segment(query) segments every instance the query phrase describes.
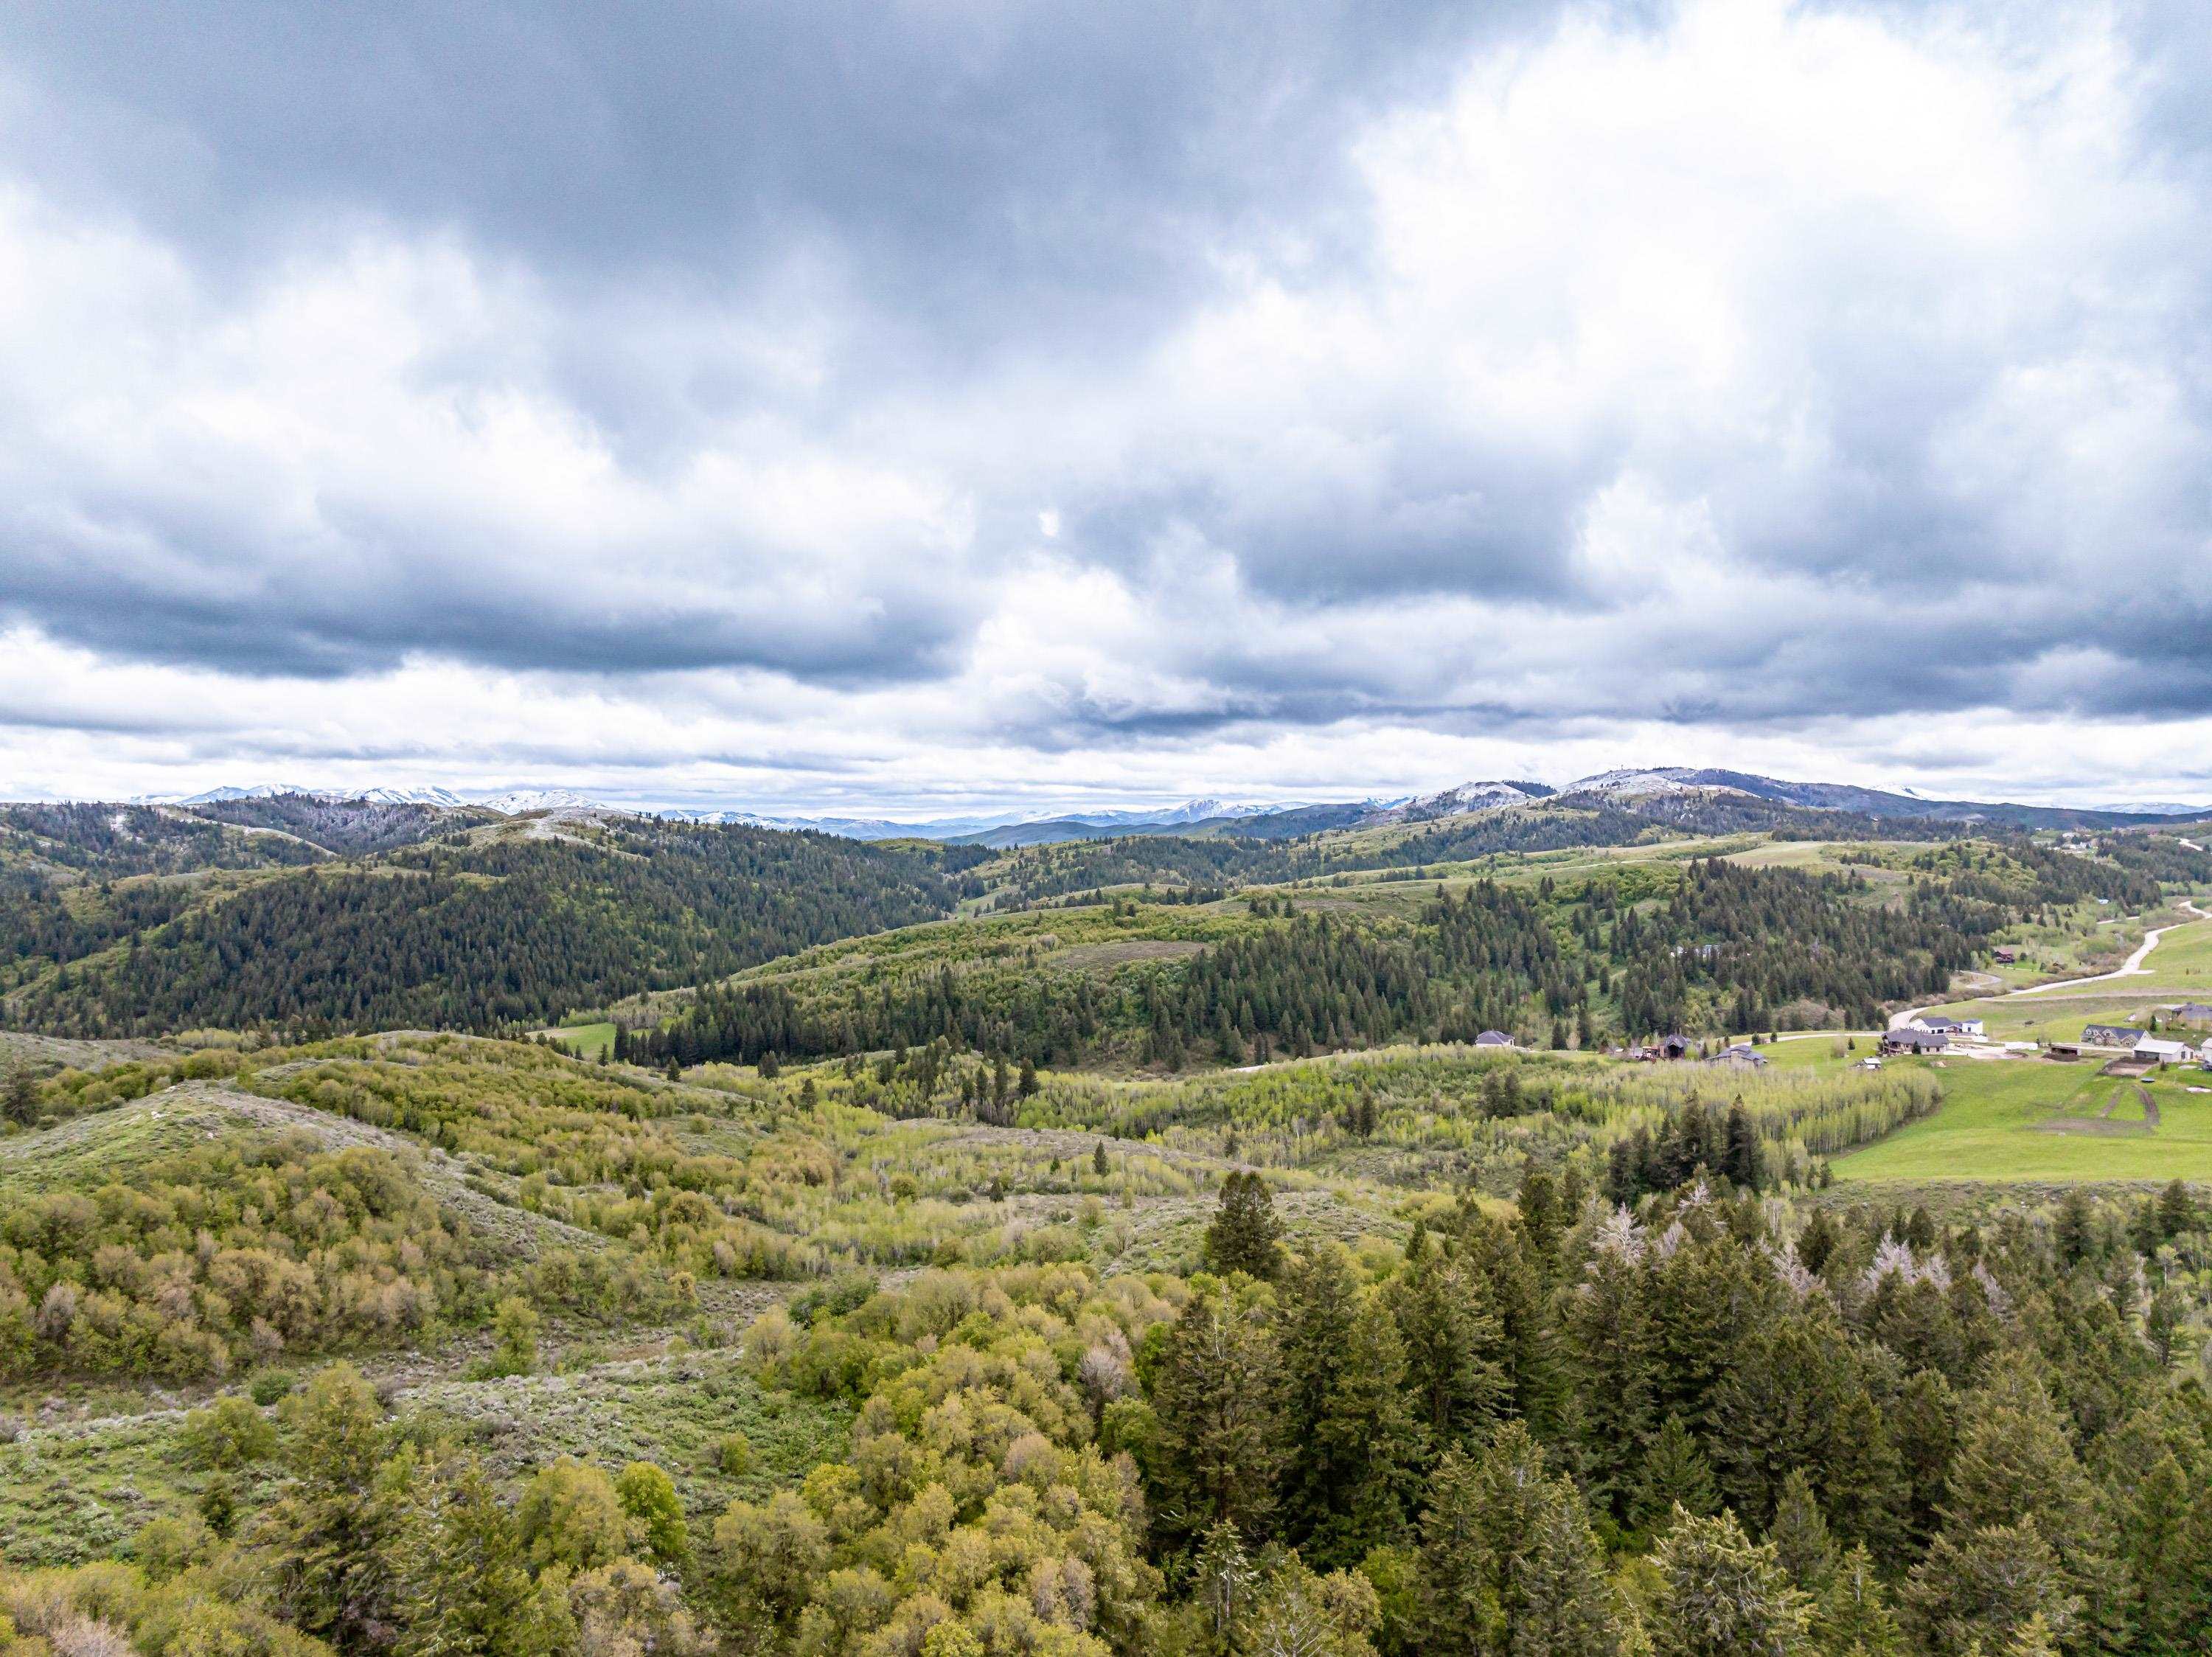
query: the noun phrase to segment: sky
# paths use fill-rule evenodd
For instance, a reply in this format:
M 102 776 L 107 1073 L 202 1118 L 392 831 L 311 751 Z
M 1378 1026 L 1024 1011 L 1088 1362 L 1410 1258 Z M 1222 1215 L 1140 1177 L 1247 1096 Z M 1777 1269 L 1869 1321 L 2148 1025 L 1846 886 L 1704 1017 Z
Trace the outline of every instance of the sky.
M 691 0 L 380 5 L 21 0 L 0 10 L 0 797 L 123 797 L 261 783 L 574 788 L 611 801 L 890 816 L 1180 798 L 1333 799 L 1671 762 L 2021 801 L 2212 801 L 2212 26 L 2195 0 L 2114 4 L 1124 0 L 1118 4 Z

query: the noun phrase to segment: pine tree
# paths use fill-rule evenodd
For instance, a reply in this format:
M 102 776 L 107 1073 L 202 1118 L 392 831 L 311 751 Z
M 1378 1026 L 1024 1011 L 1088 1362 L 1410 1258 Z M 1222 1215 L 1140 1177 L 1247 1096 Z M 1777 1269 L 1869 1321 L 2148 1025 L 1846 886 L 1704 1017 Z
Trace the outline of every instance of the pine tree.
M 1680 1416 L 1669 1415 L 1662 1424 L 1640 1469 L 1629 1508 L 1630 1521 L 1645 1532 L 1656 1532 L 1679 1511 L 1700 1518 L 1718 1512 L 1721 1504 L 1711 1465 Z
M 1393 1539 L 1403 1527 L 1419 1445 L 1405 1391 L 1405 1356 L 1398 1331 L 1377 1296 L 1360 1297 L 1341 1246 L 1331 1245 L 1294 1260 L 1283 1280 L 1282 1344 L 1290 1447 L 1284 1481 L 1282 1535 L 1318 1568 L 1355 1563 L 1370 1550 Z
M 1273 1211 L 1271 1191 L 1260 1173 L 1232 1170 L 1223 1183 L 1218 1210 L 1204 1240 L 1204 1256 L 1206 1270 L 1223 1275 L 1241 1271 L 1256 1278 L 1273 1279 L 1281 1269 L 1280 1227 Z
M 1416 1650 L 1446 1657 L 1614 1657 L 1621 1644 L 1599 1550 L 1577 1492 L 1568 1480 L 1547 1473 L 1540 1447 L 1519 1423 L 1501 1425 L 1491 1443 L 1472 1456 L 1457 1448 L 1445 1452 L 1431 1480 L 1422 1521 Z
M 1407 1384 L 1431 1459 L 1452 1445 L 1474 1441 L 1500 1414 L 1510 1398 L 1510 1386 L 1499 1356 L 1502 1332 L 1498 1316 L 1456 1261 L 1437 1251 L 1425 1250 L 1419 1257 L 1410 1258 L 1387 1288 L 1388 1304 L 1406 1349 Z
M 369 1384 L 350 1365 L 336 1364 L 320 1372 L 289 1404 L 288 1459 L 295 1479 L 255 1526 L 255 1537 L 264 1550 L 277 1608 L 293 1625 L 347 1649 L 357 1649 L 391 1617 L 391 1543 L 397 1515 L 392 1490 L 380 1488 L 377 1476 L 385 1445 L 382 1410 Z
M 1217 1293 L 1191 1297 L 1169 1335 L 1156 1373 L 1151 1400 L 1159 1423 L 1157 1472 L 1159 1518 L 1169 1533 L 1193 1538 L 1224 1522 L 1255 1537 L 1273 1511 L 1285 1451 L 1281 1409 L 1282 1363 L 1273 1335 L 1258 1313 Z
M 1093 1172 L 1096 1176 L 1102 1179 L 1108 1177 L 1112 1170 L 1105 1142 L 1103 1139 L 1095 1144 L 1091 1160 Z
M 27 1126 L 36 1121 L 39 1113 L 40 1094 L 38 1083 L 28 1064 L 19 1058 L 9 1065 L 3 1084 L 0 1084 L 0 1116 L 13 1124 Z
M 1774 1545 L 1778 1561 L 1800 1587 L 1818 1598 L 1835 1569 L 1835 1556 L 1823 1515 L 1802 1468 L 1790 1470 L 1784 1482 L 1767 1539 Z
M 1652 1556 L 1661 1583 L 1648 1630 L 1653 1657 L 1797 1657 L 1808 1652 L 1808 1606 L 1805 1595 L 1791 1583 L 1770 1546 L 1751 1544 L 1730 1513 L 1705 1520 L 1680 1511 Z
M 410 1480 L 394 1550 L 398 1657 L 524 1657 L 549 1649 L 548 1633 L 511 1521 L 480 1462 L 471 1457 L 456 1470 L 429 1470 Z
M 2059 1559 L 2032 1520 L 2018 1526 L 1991 1526 L 1939 1535 L 1905 1584 L 1904 1597 L 1909 1630 L 1931 1657 L 1966 1657 L 1977 1649 L 2010 1642 L 2040 1617 L 2047 1630 L 2065 1640 L 2076 1629 L 2082 1606 L 2081 1597 L 2069 1592 Z
M 1812 1628 L 1815 1646 L 1824 1657 L 1899 1657 L 1903 1640 L 1871 1556 L 1863 1545 L 1855 1545 L 1836 1563 L 1814 1607 Z

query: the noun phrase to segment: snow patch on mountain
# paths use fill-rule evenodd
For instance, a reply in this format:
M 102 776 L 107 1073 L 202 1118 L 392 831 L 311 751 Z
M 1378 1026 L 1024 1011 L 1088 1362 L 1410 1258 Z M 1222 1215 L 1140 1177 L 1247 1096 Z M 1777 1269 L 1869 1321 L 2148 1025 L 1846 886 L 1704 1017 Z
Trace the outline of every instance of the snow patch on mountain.
M 1590 794 L 1627 799 L 1705 792 L 1754 795 L 1754 790 L 1719 779 L 1719 774 L 1680 767 L 1616 769 L 1578 779 L 1562 791 L 1569 795 Z
M 1469 781 L 1431 795 L 1405 798 L 1391 802 L 1374 802 L 1369 820 L 1376 823 L 1421 821 L 1521 805 L 1546 796 L 1550 791 L 1537 784 L 1494 780 Z

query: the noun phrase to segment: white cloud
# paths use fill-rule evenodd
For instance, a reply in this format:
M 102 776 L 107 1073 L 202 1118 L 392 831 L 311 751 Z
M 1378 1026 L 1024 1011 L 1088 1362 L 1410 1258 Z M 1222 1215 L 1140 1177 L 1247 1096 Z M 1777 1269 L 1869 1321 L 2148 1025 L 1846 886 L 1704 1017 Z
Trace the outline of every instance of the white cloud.
M 13 181 L 0 197 L 0 612 L 19 618 L 0 677 L 0 790 L 129 792 L 323 765 L 335 781 L 585 782 L 665 798 L 712 790 L 766 807 L 1239 791 L 1321 794 L 1681 759 L 1882 783 L 1908 760 L 1938 789 L 2175 793 L 2199 784 L 2212 673 L 2183 647 L 2212 624 L 2203 160 L 2148 146 L 2136 125 L 2152 76 L 2106 9 L 2039 14 L 1687 0 L 1667 22 L 1630 29 L 1597 9 L 1474 54 L 1435 95 L 1376 113 L 1345 151 L 1353 196 L 1193 229 L 1194 301 L 1110 361 L 1047 324 L 926 377 L 880 355 L 928 322 L 860 288 L 854 253 L 812 225 L 725 292 L 711 264 L 580 286 L 469 222 L 389 211 L 301 216 L 264 268 L 211 271 L 167 228 Z M 2153 762 L 2107 782 L 2075 757 L 2147 720 Z

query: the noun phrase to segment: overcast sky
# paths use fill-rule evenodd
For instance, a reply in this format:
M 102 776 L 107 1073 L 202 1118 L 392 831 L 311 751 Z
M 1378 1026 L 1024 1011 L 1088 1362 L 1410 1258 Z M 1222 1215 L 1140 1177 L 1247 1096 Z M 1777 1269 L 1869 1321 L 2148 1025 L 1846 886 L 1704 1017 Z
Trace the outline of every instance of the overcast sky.
M 330 4 L 15 0 L 0 31 L 0 795 L 120 795 L 248 783 L 562 785 L 641 801 L 934 814 L 975 804 L 1346 796 L 1671 761 L 2016 799 L 2212 800 L 2212 22 L 2202 4 L 1440 3 L 823 4 L 816 0 Z

